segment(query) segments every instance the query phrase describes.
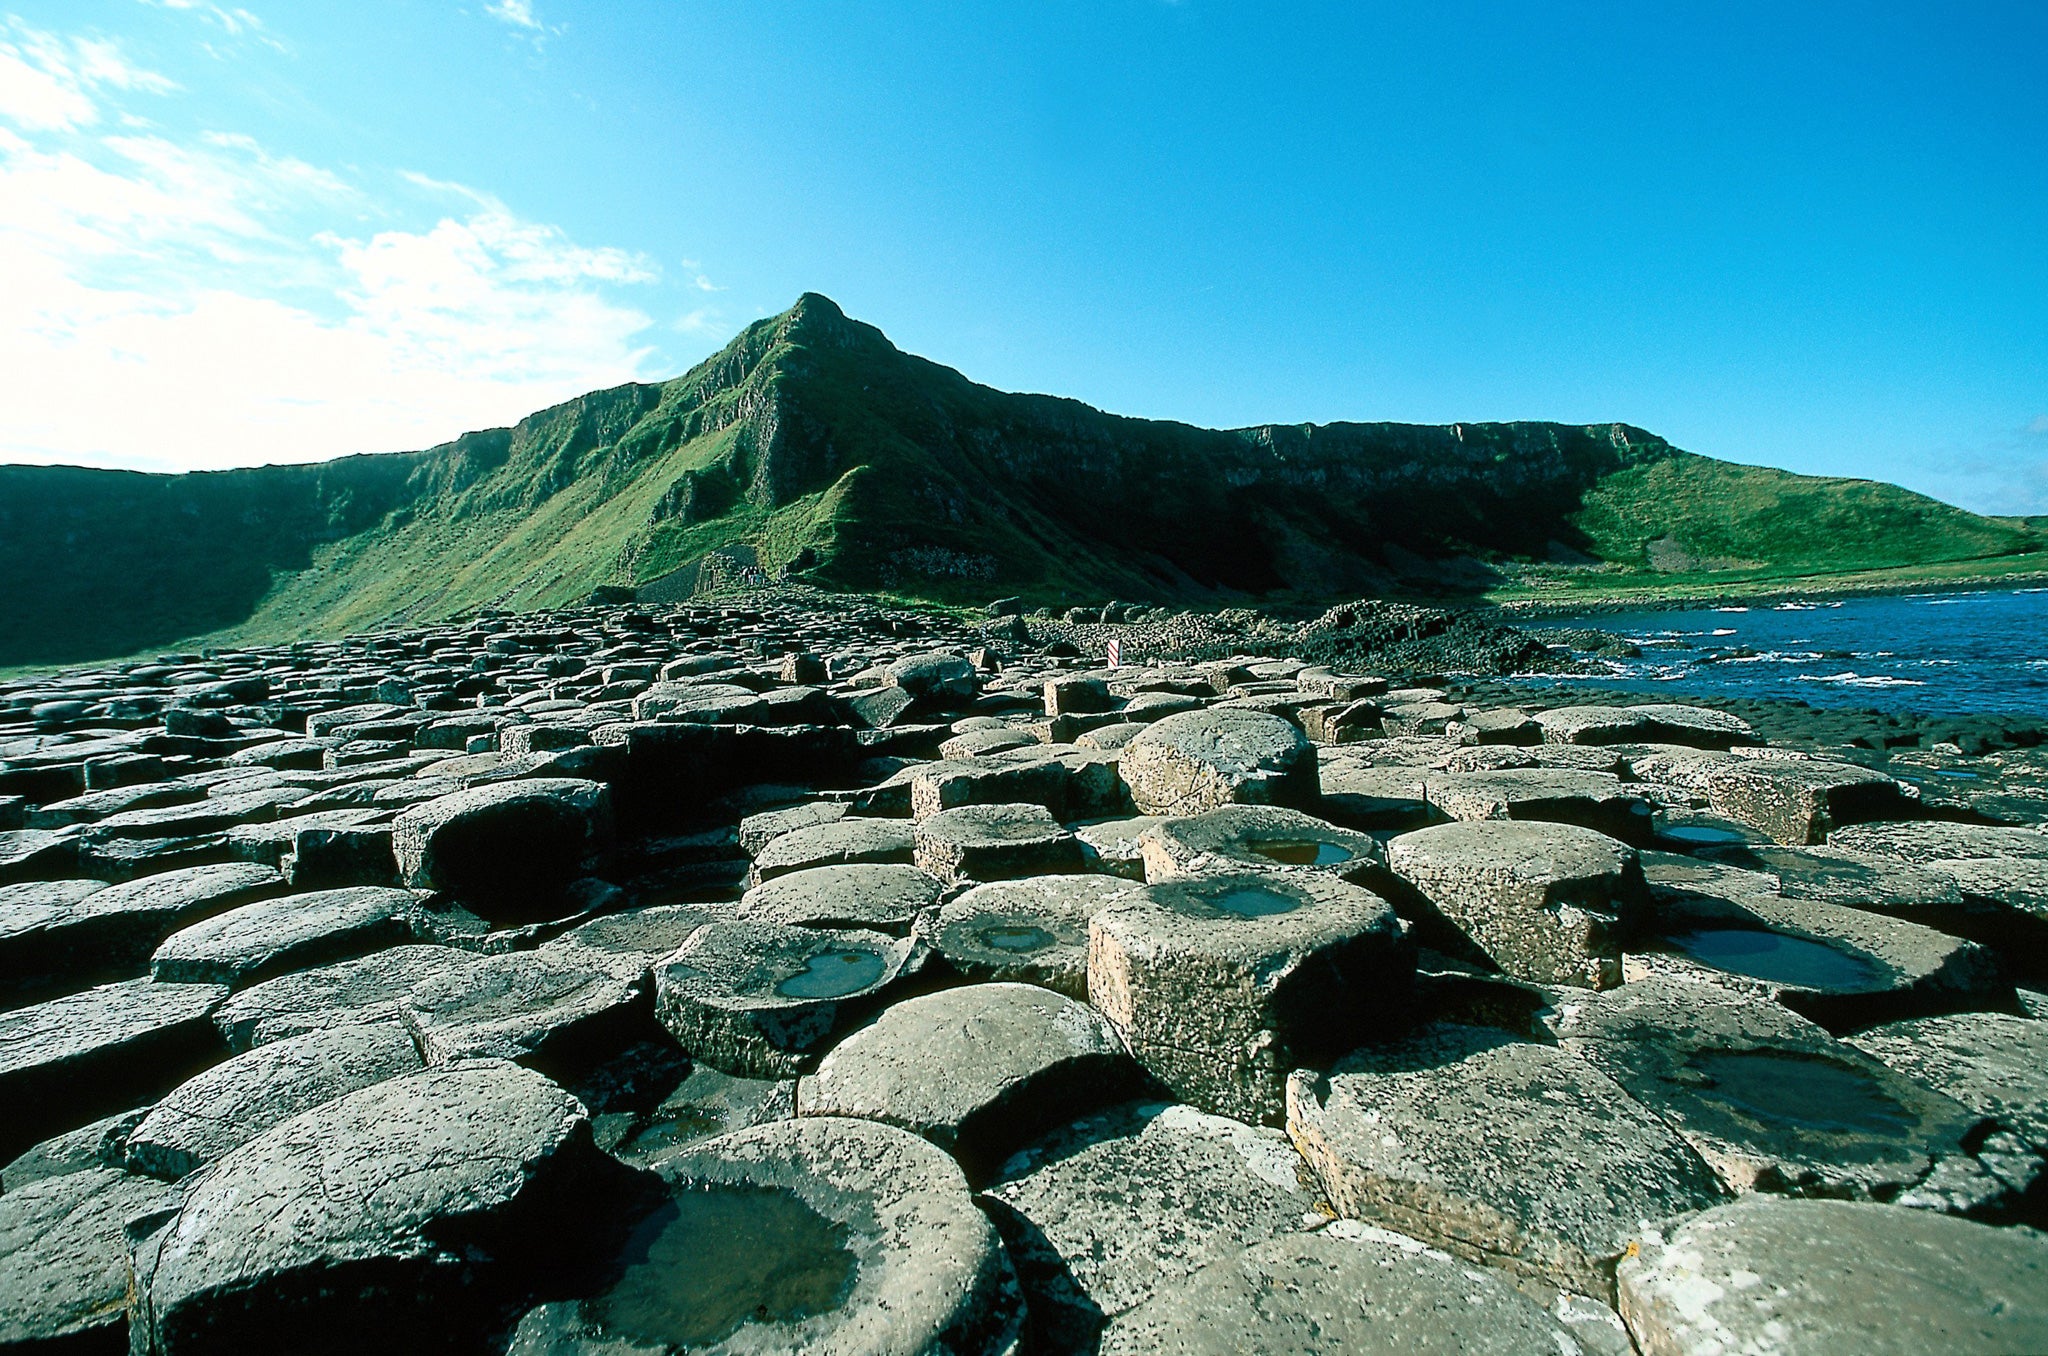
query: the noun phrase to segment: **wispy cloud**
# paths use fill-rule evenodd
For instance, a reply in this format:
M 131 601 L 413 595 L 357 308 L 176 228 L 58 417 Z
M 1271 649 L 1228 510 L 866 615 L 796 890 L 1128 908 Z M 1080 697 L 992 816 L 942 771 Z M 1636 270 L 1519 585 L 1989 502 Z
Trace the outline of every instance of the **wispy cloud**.
M 493 0 L 485 5 L 485 12 L 494 18 L 513 26 L 538 32 L 543 30 L 543 26 L 536 17 L 530 0 Z
M 587 245 L 471 186 L 426 177 L 326 168 L 280 153 L 240 131 L 176 138 L 122 124 L 123 97 L 174 93 L 171 82 L 128 63 L 118 48 L 31 32 L 15 25 L 0 44 L 0 139 L 0 362 L 12 394 L 0 407 L 0 458 L 148 467 L 221 466 L 430 445 L 468 429 L 503 423 L 591 388 L 660 375 L 670 366 L 650 336 L 664 332 L 636 297 L 659 294 L 661 269 L 634 250 Z M 10 80 L 19 68 L 41 83 Z

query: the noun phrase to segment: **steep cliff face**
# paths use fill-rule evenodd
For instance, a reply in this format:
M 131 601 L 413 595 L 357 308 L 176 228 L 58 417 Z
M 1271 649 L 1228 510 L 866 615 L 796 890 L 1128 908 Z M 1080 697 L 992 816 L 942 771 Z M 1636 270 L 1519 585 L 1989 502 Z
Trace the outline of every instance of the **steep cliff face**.
M 1720 562 L 1868 566 L 1994 555 L 2038 546 L 2041 534 L 2019 522 L 1981 519 L 1890 486 L 1808 478 L 1694 457 L 1626 424 L 1282 425 L 1223 431 L 1110 415 L 1069 399 L 998 392 L 894 347 L 882 333 L 809 293 L 786 313 L 752 324 L 719 353 L 675 380 L 604 390 L 423 452 L 172 477 L 61 468 L 0 467 L 0 665 L 77 660 L 136 652 L 198 636 L 275 640 L 437 618 L 480 605 L 520 608 L 566 602 L 599 585 L 681 587 L 707 552 L 730 548 L 772 571 L 800 563 L 821 583 L 962 599 L 1016 591 L 1197 600 L 1228 594 L 1354 595 L 1396 585 L 1479 589 L 1502 561 L 1556 558 L 1645 570 Z

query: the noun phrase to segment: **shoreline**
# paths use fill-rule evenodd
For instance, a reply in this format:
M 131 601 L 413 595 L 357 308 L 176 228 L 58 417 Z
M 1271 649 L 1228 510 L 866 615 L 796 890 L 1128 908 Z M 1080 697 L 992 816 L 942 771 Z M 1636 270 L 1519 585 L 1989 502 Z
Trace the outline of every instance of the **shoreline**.
M 2048 587 L 2048 564 L 2037 570 L 1997 574 L 1831 584 L 1825 582 L 1745 591 L 1739 589 L 1665 597 L 1627 597 L 1609 596 L 1567 600 L 1540 598 L 1517 599 L 1484 603 L 1511 624 L 1523 625 L 1540 618 L 1599 616 L 1631 612 L 1673 612 L 1706 610 L 1727 605 L 1768 606 L 1782 602 L 1909 595 L 1923 593 L 1972 593 L 2013 592 Z

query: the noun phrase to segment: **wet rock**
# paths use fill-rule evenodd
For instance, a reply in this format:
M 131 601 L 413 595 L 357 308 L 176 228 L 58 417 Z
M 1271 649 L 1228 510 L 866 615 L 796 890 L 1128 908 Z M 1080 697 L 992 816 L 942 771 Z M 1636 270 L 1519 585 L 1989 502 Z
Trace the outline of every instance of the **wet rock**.
M 1204 710 L 1164 717 L 1122 748 L 1119 771 L 1137 808 L 1146 814 L 1191 815 L 1230 804 L 1280 804 L 1312 809 L 1320 793 L 1314 747 L 1298 728 L 1278 716 L 1251 710 Z
M 1916 1356 L 1920 1353 L 2007 1353 L 2048 1348 L 2048 1241 L 2032 1230 L 2003 1230 L 1888 1205 L 1753 1198 L 1725 1205 L 1645 1235 L 1639 1251 L 1619 1267 L 1620 1307 L 1642 1351 L 1660 1356 L 1696 1356 L 1735 1351 L 1854 1352 L 1877 1356 Z
M 176 1203 L 177 1192 L 167 1185 L 106 1168 L 93 1168 L 12 1188 L 0 1200 L 0 1349 L 12 1352 L 125 1351 L 129 1298 L 129 1253 L 124 1229 L 128 1221 L 157 1213 Z
M 691 1068 L 655 1105 L 598 1114 L 593 1122 L 598 1145 L 628 1163 L 644 1166 L 678 1148 L 752 1126 L 795 1117 L 795 1079 L 759 1079 L 736 1077 L 702 1065 Z
M 917 868 L 898 864 L 858 864 L 812 868 L 776 877 L 746 892 L 735 909 L 736 916 L 773 924 L 824 929 L 869 929 L 896 935 L 906 935 L 922 915 L 938 906 L 941 882 Z
M 1086 1004 L 1035 986 L 997 983 L 950 989 L 901 1002 L 833 1048 L 797 1089 L 799 1114 L 852 1116 L 881 1121 L 912 1131 L 954 1155 L 972 1183 L 983 1180 L 1020 1146 L 1059 1124 L 1141 1091 L 1139 1073 L 1110 1024 Z
M 219 983 L 241 988 L 287 971 L 342 960 L 412 939 L 408 917 L 415 901 L 408 891 L 393 888 L 358 887 L 276 897 L 238 907 L 176 932 L 158 947 L 150 962 L 151 978 L 164 982 Z
M 981 804 L 945 810 L 915 824 L 913 860 L 921 870 L 945 882 L 983 881 L 1077 870 L 1084 864 L 1079 841 L 1062 827 L 1043 806 L 1035 804 Z
M 834 1035 L 876 1008 L 883 993 L 921 953 L 921 943 L 860 930 L 825 931 L 738 920 L 708 924 L 655 968 L 658 1020 L 694 1059 L 735 1076 L 785 1078 L 807 1070 Z
M 1850 1038 L 1850 1043 L 1903 1075 L 1932 1087 L 1975 1113 L 2010 1127 L 2038 1152 L 2048 1153 L 2048 1023 L 1998 1012 L 1972 1012 L 1920 1018 L 1877 1027 Z
M 1577 825 L 1488 821 L 1442 825 L 1396 837 L 1388 846 L 1389 868 L 1417 891 L 1425 903 L 1509 975 L 1534 982 L 1598 988 L 1621 982 L 1621 938 L 1638 925 L 1648 898 L 1635 851 L 1619 841 Z
M 164 1179 L 180 1178 L 293 1116 L 366 1086 L 421 1069 L 421 1060 L 407 1031 L 395 1021 L 335 1027 L 270 1044 L 231 1058 L 180 1085 L 162 1098 L 126 1137 L 126 1159 L 133 1169 Z
M 1091 1351 L 1104 1325 L 1162 1290 L 1183 1290 L 1203 1267 L 1251 1245 L 1292 1234 L 1317 1221 L 1303 1162 L 1280 1132 L 1205 1114 L 1185 1105 L 1134 1103 L 1077 1121 L 1013 1156 L 982 1198 L 1002 1231 L 1028 1295 L 1030 1338 L 1035 1350 Z
M 208 1019 L 228 993 L 223 986 L 134 980 L 105 986 L 0 1014 L 0 1102 L 10 1109 L 0 1121 L 0 1158 L 10 1158 L 55 1133 L 149 1101 L 221 1057 L 225 1050 Z
M 1140 846 L 1148 882 L 1154 883 L 1188 876 L 1251 870 L 1315 870 L 1354 880 L 1384 863 L 1384 852 L 1376 839 L 1346 830 L 1296 810 L 1274 806 L 1229 806 L 1191 817 L 1166 819 L 1141 835 Z
M 1276 1239 L 1212 1264 L 1180 1286 L 1168 1289 L 1108 1324 L 1100 1348 L 1102 1356 L 1168 1352 L 1197 1356 L 1221 1356 L 1241 1352 L 1472 1353 L 1579 1353 L 1570 1328 L 1506 1283 L 1407 1237 L 1340 1220 L 1314 1233 Z
M 1715 1170 L 1729 1189 L 1883 1199 L 1956 1213 L 1999 1209 L 2011 1190 L 1965 1151 L 1979 1120 L 1950 1099 L 1896 1073 L 1783 1007 L 1705 984 L 1657 978 L 1598 995 L 1578 995 L 1561 1005 L 1553 1024 L 1561 1045 L 1591 1062 L 1675 1128 Z
M 912 857 L 912 836 L 909 824 L 887 819 L 847 818 L 791 831 L 769 841 L 755 856 L 750 882 L 757 886 L 780 875 L 832 865 L 891 863 L 908 864 Z
M 1034 984 L 1083 1000 L 1087 998 L 1088 921 L 1102 908 L 1137 891 L 1136 882 L 1102 875 L 1051 875 L 988 883 L 973 887 L 941 907 L 927 932 L 934 948 L 954 970 L 973 979 Z
M 534 1308 L 521 1320 L 509 1349 L 513 1356 L 636 1350 L 747 1352 L 974 1352 L 1006 1350 L 1014 1343 L 1022 1309 L 1016 1285 L 996 1232 L 976 1209 L 958 1170 L 943 1153 L 902 1130 L 865 1121 L 822 1117 L 753 1127 L 689 1147 L 657 1162 L 667 1195 L 635 1228 L 583 1296 Z
M 513 921 L 549 916 L 559 890 L 584 872 L 586 859 L 610 843 L 612 832 L 610 793 L 603 784 L 579 779 L 542 777 L 475 787 L 413 806 L 402 812 L 394 823 L 393 846 L 402 879 L 410 886 L 449 893 L 485 917 Z
M 377 1349 L 472 1349 L 533 1273 L 559 1270 L 594 1230 L 578 1223 L 603 1207 L 617 1169 L 595 1152 L 583 1108 L 538 1074 L 498 1061 L 483 1061 L 382 1081 L 289 1119 L 227 1154 L 192 1184 L 176 1217 L 137 1248 L 137 1284 L 146 1297 L 147 1337 L 164 1356 L 227 1350 L 361 1351 Z
M 1386 1226 L 1458 1254 L 1612 1302 L 1612 1268 L 1644 1223 L 1712 1205 L 1724 1194 L 1713 1172 L 1685 1142 L 1611 1080 L 1569 1052 L 1476 1027 L 1438 1025 L 1397 1043 L 1367 1047 L 1342 1060 L 1327 1076 L 1300 1070 L 1290 1079 L 1288 1126 L 1339 1213 Z
M 399 945 L 358 958 L 278 976 L 241 991 L 219 1007 L 213 1021 L 231 1049 L 238 1051 L 332 1027 L 398 1019 L 400 1001 L 416 986 L 435 977 L 469 969 L 478 962 L 472 953 L 441 945 Z
M 1392 1028 L 1404 1010 L 1414 961 L 1404 928 L 1386 901 L 1369 890 L 1317 873 L 1247 873 L 1194 878 L 1155 886 L 1097 911 L 1090 923 L 1089 995 L 1145 1067 L 1178 1097 L 1206 1110 L 1251 1121 L 1278 1121 L 1284 1113 L 1285 1079 L 1293 1067 L 1331 1058 Z

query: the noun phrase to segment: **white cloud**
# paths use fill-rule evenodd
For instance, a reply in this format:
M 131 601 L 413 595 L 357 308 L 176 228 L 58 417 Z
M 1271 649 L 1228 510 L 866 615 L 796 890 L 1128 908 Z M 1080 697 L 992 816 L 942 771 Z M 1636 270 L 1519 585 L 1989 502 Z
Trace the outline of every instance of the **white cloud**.
M 166 94 L 177 87 L 165 77 L 129 64 L 114 45 L 105 41 L 62 38 L 10 19 L 0 38 L 0 117 L 28 130 L 57 131 L 91 125 L 98 120 L 98 107 L 92 94 L 97 87 Z
M 410 219 L 366 182 L 281 154 L 238 132 L 175 140 L 156 132 L 90 130 L 120 113 L 108 91 L 160 90 L 114 51 L 54 41 L 39 50 L 14 40 L 6 53 L 54 82 L 25 105 L 1 105 L 0 182 L 0 370 L 8 373 L 9 399 L 0 403 L 0 459 L 187 469 L 428 446 L 467 430 L 501 424 L 593 388 L 655 376 L 668 364 L 646 339 L 655 322 L 631 297 L 659 282 L 659 269 L 634 251 L 584 245 L 475 189 L 407 174 L 402 182 L 445 199 Z
M 486 14 L 514 26 L 536 31 L 540 31 L 543 27 L 534 14 L 531 0 L 493 0 L 485 6 Z

